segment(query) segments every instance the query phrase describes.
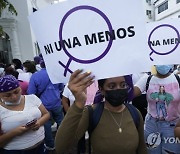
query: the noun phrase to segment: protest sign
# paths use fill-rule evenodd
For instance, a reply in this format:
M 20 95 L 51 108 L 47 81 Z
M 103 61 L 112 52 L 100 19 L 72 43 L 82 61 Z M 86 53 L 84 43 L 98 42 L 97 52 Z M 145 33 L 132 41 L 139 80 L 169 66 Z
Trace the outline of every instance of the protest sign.
M 132 73 L 148 71 L 150 70 L 150 62 L 148 53 L 148 48 L 146 36 L 146 32 L 145 19 L 143 11 L 143 6 L 141 1 L 136 1 L 136 3 L 132 0 L 105 0 L 107 1 L 99 0 L 69 0 L 36 12 L 31 15 L 29 19 L 38 42 L 45 61 L 47 70 L 51 80 L 54 83 L 65 81 L 66 82 L 71 74 L 73 72 L 77 69 L 83 69 L 86 71 L 92 71 L 96 78 L 99 79 L 118 76 Z
M 156 22 L 148 23 L 147 25 L 147 29 L 148 37 L 147 35 L 149 49 L 149 53 L 150 59 L 153 63 L 154 64 L 180 64 L 180 58 L 179 60 L 180 54 L 180 48 L 179 44 L 180 40 L 180 36 L 179 31 L 180 33 L 180 26 L 179 28 L 180 22 L 180 20 L 178 19 L 173 19 L 169 20 L 165 20 Z

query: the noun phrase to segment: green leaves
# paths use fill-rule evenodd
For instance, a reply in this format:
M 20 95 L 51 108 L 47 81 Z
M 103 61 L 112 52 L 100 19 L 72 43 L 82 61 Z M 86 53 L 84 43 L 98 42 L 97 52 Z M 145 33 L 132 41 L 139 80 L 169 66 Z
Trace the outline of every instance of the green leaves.
M 7 1 L 9 0 L 0 0 L 0 16 L 1 18 L 2 11 L 7 8 L 9 12 L 13 15 L 16 15 L 17 17 L 17 12 L 13 5 L 9 2 Z M 3 29 L 1 25 L 0 26 L 0 37 L 3 33 Z
M 17 11 L 16 10 L 12 4 L 6 0 L 0 0 L 0 16 L 1 18 L 2 11 L 7 8 L 10 13 L 13 14 L 17 15 Z

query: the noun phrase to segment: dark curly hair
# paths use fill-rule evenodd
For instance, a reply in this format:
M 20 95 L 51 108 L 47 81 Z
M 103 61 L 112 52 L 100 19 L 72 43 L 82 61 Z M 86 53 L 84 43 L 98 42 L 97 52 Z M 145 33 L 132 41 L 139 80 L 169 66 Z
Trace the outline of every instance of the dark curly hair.
M 22 62 L 18 59 L 12 59 L 12 63 L 15 65 L 15 69 L 22 69 Z
M 38 70 L 36 70 L 36 66 L 34 62 L 32 61 L 27 60 L 27 61 L 24 62 L 23 65 L 27 70 L 25 71 L 29 72 L 34 73 Z

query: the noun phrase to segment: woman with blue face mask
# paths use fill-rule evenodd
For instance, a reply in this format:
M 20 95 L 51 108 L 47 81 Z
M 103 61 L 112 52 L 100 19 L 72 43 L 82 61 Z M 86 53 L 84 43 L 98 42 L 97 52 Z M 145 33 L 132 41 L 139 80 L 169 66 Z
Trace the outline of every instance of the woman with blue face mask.
M 125 103 L 131 100 L 133 92 L 132 88 L 132 80 L 130 76 L 120 76 L 106 79 L 98 80 L 99 89 L 104 97 L 104 101 L 99 103 L 103 103 L 102 113 L 98 123 L 92 133 L 90 139 L 92 148 L 92 152 L 96 154 L 134 154 L 145 154 L 147 153 L 145 144 L 144 140 L 143 127 L 143 120 L 141 116 L 139 110 L 137 113 L 140 121 L 137 129 L 134 122 L 130 112 L 126 107 Z M 94 79 L 90 72 L 82 73 L 82 70 L 76 70 L 71 76 L 68 84 L 68 88 L 69 88 L 75 97 L 75 102 L 69 109 L 66 115 L 57 132 L 56 137 L 56 152 L 59 154 L 66 152 L 71 145 L 79 140 L 83 135 L 88 128 L 91 123 L 89 121 L 89 114 L 88 110 L 85 106 L 86 98 L 87 100 L 86 88 L 92 84 Z M 96 106 L 94 106 L 95 111 Z
M 34 95 L 21 95 L 21 89 L 18 81 L 14 76 L 10 75 L 6 75 L 0 78 L 0 148 L 2 148 L 1 154 L 45 154 L 44 149 L 44 129 L 43 124 L 48 120 L 50 116 L 48 112 L 45 108 L 40 100 Z
M 151 154 L 157 154 L 172 153 L 176 154 L 180 152 L 180 145 L 177 141 L 177 139 L 174 135 L 174 131 L 175 127 L 176 124 L 179 119 L 180 105 L 180 89 L 178 79 L 179 81 L 179 76 L 176 75 L 172 73 L 173 65 L 156 65 L 155 68 L 156 66 L 157 73 L 150 78 L 150 77 L 145 76 L 140 79 L 135 85 L 134 90 L 135 96 L 141 95 L 142 92 L 146 91 L 146 96 L 148 104 L 147 114 L 145 120 L 145 132 L 144 130 L 145 137 L 145 141 L 148 148 L 148 153 Z M 148 85 L 147 82 L 148 78 L 149 79 L 150 79 Z

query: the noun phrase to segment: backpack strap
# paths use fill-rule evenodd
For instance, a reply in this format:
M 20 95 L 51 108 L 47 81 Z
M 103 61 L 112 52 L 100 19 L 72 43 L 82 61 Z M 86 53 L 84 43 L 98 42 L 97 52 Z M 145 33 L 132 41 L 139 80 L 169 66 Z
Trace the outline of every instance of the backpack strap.
M 93 110 L 92 106 L 87 106 L 89 114 L 89 125 L 88 129 L 89 139 L 89 146 L 88 144 L 89 148 L 89 154 L 91 153 L 91 135 L 93 131 L 96 127 L 99 122 L 100 119 L 104 108 L 104 102 L 99 102 L 101 103 L 96 104 L 95 108 Z
M 93 121 L 92 126 L 92 132 L 94 130 L 99 122 L 100 119 L 103 111 L 104 109 L 104 102 L 101 102 L 97 104 L 93 111 L 93 119 L 92 123 Z
M 148 90 L 150 81 L 153 75 L 149 75 L 151 76 L 148 76 L 146 84 L 146 93 L 147 91 Z
M 175 74 L 174 74 L 178 82 L 179 86 L 180 89 L 180 79 L 179 75 Z
M 96 104 L 94 109 L 93 110 L 92 106 L 86 106 L 88 107 L 89 115 L 89 125 L 88 130 L 90 134 L 91 134 L 96 127 L 99 122 L 100 119 L 104 108 L 104 102 L 99 102 L 101 103 Z
M 89 125 L 88 130 L 89 138 L 88 147 L 89 149 L 88 148 L 89 154 L 91 154 L 91 138 L 92 130 L 93 116 L 93 109 L 91 105 L 88 105 L 87 107 L 89 114 Z
M 126 103 L 125 104 L 125 105 L 128 109 L 133 119 L 135 125 L 137 129 L 137 131 L 140 123 L 140 116 L 137 110 L 132 104 Z

